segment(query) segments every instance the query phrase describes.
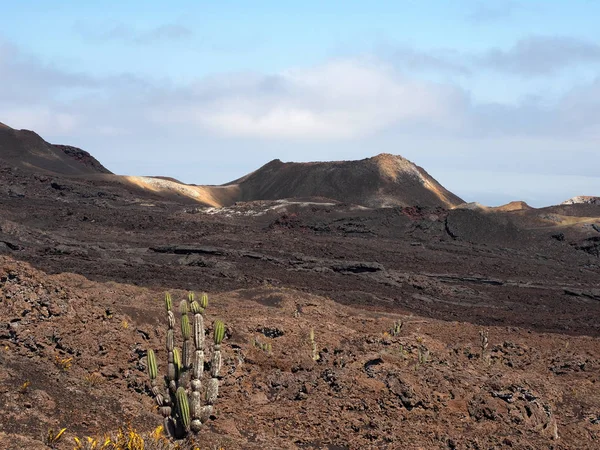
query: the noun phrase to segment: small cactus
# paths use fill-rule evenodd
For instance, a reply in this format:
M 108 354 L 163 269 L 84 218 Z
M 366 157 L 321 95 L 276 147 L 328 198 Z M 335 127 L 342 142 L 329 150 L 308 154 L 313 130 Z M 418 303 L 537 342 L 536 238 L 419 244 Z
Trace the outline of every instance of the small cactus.
M 149 348 L 147 353 L 148 369 L 152 392 L 164 421 L 163 426 L 167 435 L 176 438 L 185 436 L 191 431 L 195 433 L 199 432 L 203 424 L 212 413 L 214 404 L 218 396 L 220 370 L 222 365 L 221 344 L 225 336 L 225 324 L 219 320 L 214 321 L 213 343 L 210 376 L 207 380 L 203 397 L 201 391 L 205 360 L 205 334 L 203 313 L 208 303 L 207 294 L 202 294 L 200 301 L 196 300 L 194 293 L 190 292 L 187 299 L 179 304 L 180 321 L 183 346 L 181 351 L 175 345 L 175 316 L 172 310 L 172 300 L 169 294 L 165 294 L 165 305 L 167 313 L 168 325 L 166 339 L 167 361 L 167 373 L 165 379 L 168 394 L 164 396 L 157 384 L 158 373 L 155 352 Z M 206 403 L 202 405 L 203 398 Z
M 206 309 L 208 306 L 208 296 L 206 293 L 202 293 L 200 303 L 201 308 Z
M 194 314 L 199 314 L 203 312 L 203 310 L 200 306 L 200 304 L 196 301 L 192 301 L 190 304 L 190 311 Z
M 397 336 L 399 335 L 404 324 L 403 321 L 399 320 L 394 322 L 394 325 L 390 331 L 390 334 L 393 336 Z

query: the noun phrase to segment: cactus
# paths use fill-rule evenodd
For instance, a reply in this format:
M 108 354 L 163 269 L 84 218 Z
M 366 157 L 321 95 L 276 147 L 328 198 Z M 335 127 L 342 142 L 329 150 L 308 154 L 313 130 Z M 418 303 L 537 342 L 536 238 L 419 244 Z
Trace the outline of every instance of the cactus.
M 147 353 L 148 366 L 148 370 L 149 376 L 151 380 L 155 380 L 157 376 L 157 367 L 156 358 L 153 350 L 149 349 Z
M 175 346 L 175 316 L 172 310 L 172 300 L 170 294 L 165 294 L 165 306 L 167 314 L 168 324 L 166 339 L 167 363 L 167 373 L 165 377 L 166 395 L 162 393 L 157 382 L 158 375 L 157 360 L 154 351 L 149 349 L 147 353 L 147 363 L 151 389 L 164 420 L 165 433 L 174 438 L 184 437 L 190 432 L 198 433 L 211 414 L 218 396 L 219 384 L 219 374 L 222 366 L 221 345 L 225 335 L 225 324 L 217 319 L 213 325 L 213 348 L 211 358 L 210 373 L 204 391 L 205 405 L 202 404 L 202 381 L 204 373 L 205 355 L 204 347 L 205 343 L 204 312 L 208 304 L 207 294 L 202 294 L 199 301 L 195 299 L 194 293 L 190 292 L 187 299 L 180 302 L 179 306 L 181 333 L 183 346 L 181 350 Z
M 390 331 L 390 334 L 393 336 L 397 336 L 399 335 L 404 324 L 403 321 L 399 320 L 394 322 L 394 325 Z
M 174 360 L 173 362 L 175 366 L 176 373 L 175 378 L 179 378 L 180 373 L 181 374 L 183 366 L 182 365 L 181 354 L 178 348 L 174 348 L 173 351 Z
M 170 293 L 167 292 L 165 295 L 165 305 L 167 312 L 171 311 L 172 309 L 172 301 Z
M 181 420 L 183 426 L 186 431 L 189 430 L 191 421 L 190 416 L 189 404 L 188 397 L 186 391 L 183 387 L 179 387 L 176 392 L 177 406 Z
M 218 320 L 214 322 L 214 342 L 215 346 L 220 345 L 224 337 L 225 331 L 224 324 L 222 321 Z

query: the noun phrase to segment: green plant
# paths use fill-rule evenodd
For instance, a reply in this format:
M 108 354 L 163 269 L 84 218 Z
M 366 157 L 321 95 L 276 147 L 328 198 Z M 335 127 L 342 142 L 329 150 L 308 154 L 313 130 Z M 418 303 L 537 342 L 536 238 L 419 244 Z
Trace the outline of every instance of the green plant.
M 213 327 L 213 348 L 209 374 L 204 392 L 205 405 L 202 404 L 202 381 L 204 373 L 205 355 L 204 349 L 205 343 L 204 312 L 208 305 L 208 298 L 206 294 L 201 295 L 200 301 L 196 301 L 194 294 L 190 292 L 187 300 L 182 300 L 179 307 L 182 342 L 182 349 L 175 348 L 175 315 L 172 309 L 172 300 L 170 294 L 165 294 L 165 305 L 168 323 L 166 339 L 167 363 L 167 373 L 165 377 L 166 396 L 158 382 L 158 369 L 156 355 L 152 349 L 147 350 L 147 366 L 152 391 L 161 414 L 164 418 L 164 430 L 167 435 L 175 438 L 184 437 L 190 432 L 197 433 L 211 414 L 218 395 L 219 385 L 219 373 L 222 365 L 221 344 L 225 336 L 225 327 L 223 321 L 215 320 Z
M 254 346 L 269 354 L 273 353 L 272 352 L 272 344 L 270 343 L 263 343 L 259 341 L 256 339 L 254 339 Z

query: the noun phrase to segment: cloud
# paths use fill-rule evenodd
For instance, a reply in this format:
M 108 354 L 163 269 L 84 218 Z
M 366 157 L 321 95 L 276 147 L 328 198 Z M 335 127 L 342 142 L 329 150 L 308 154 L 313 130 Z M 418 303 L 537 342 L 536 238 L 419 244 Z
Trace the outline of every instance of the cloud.
M 5 43 L 0 45 L 0 121 L 19 127 L 34 128 L 41 133 L 67 133 L 76 129 L 79 135 L 117 136 L 152 133 L 169 135 L 179 133 L 223 139 L 346 141 L 369 138 L 379 134 L 394 133 L 404 136 L 431 136 L 454 139 L 518 136 L 547 137 L 597 137 L 600 133 L 597 119 L 600 115 L 600 78 L 591 83 L 574 88 L 554 102 L 527 97 L 517 104 L 482 103 L 475 100 L 468 91 L 450 82 L 436 83 L 406 73 L 393 62 L 364 57 L 335 59 L 310 67 L 299 67 L 272 74 L 248 73 L 221 74 L 199 79 L 187 84 L 174 84 L 160 80 L 149 80 L 125 74 L 111 77 L 94 77 L 54 67 L 22 53 L 14 46 Z
M 498 71 L 511 73 L 526 76 L 536 76 L 553 74 L 568 67 L 586 64 L 600 64 L 600 45 L 571 37 L 534 36 L 519 40 L 515 45 L 507 50 L 493 49 L 475 57 L 475 62 L 481 66 Z
M 198 82 L 184 105 L 173 105 L 165 119 L 162 109 L 154 111 L 153 118 L 157 121 L 168 121 L 198 126 L 223 135 L 268 138 L 348 139 L 367 135 L 401 123 L 420 124 L 444 128 L 456 126 L 455 109 L 463 100 L 461 91 L 454 87 L 405 78 L 390 66 L 380 62 L 361 59 L 333 60 L 317 67 L 294 69 L 272 76 L 225 77 Z
M 159 42 L 187 40 L 193 36 L 193 32 L 188 28 L 182 25 L 176 24 L 166 24 L 151 28 L 140 30 L 121 23 L 106 27 L 94 27 L 84 23 L 79 22 L 74 25 L 74 31 L 86 40 L 98 42 L 113 41 L 120 41 L 140 45 L 147 45 Z
M 65 72 L 50 64 L 43 63 L 38 59 L 22 52 L 14 45 L 0 40 L 0 98 L 0 104 L 12 102 L 25 103 L 36 103 L 38 99 L 46 99 L 46 97 L 55 95 L 64 90 L 93 87 L 96 83 L 94 79 L 86 74 L 74 72 Z

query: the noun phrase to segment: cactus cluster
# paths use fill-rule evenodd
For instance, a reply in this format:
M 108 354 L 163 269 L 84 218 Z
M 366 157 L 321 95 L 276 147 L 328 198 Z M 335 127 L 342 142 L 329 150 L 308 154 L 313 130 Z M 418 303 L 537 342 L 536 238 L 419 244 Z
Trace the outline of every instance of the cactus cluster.
M 259 341 L 256 339 L 254 339 L 254 346 L 269 354 L 273 353 L 272 352 L 272 344 L 270 343 L 263 343 Z
M 213 348 L 209 375 L 205 388 L 205 405 L 202 404 L 202 383 L 205 360 L 205 341 L 204 312 L 208 305 L 208 297 L 203 293 L 198 301 L 190 291 L 187 299 L 181 301 L 179 308 L 182 342 L 181 350 L 175 346 L 175 327 L 176 321 L 171 296 L 167 292 L 165 296 L 165 306 L 168 323 L 166 338 L 167 366 L 167 373 L 164 379 L 167 392 L 166 396 L 158 382 L 158 369 L 156 355 L 152 349 L 147 350 L 147 366 L 152 391 L 161 414 L 164 418 L 164 430 L 171 437 L 183 437 L 191 431 L 197 433 L 211 414 L 218 395 L 219 383 L 219 373 L 222 365 L 221 344 L 225 335 L 225 327 L 223 321 L 215 320 L 213 329 Z
M 398 336 L 400 333 L 404 324 L 403 321 L 399 320 L 394 322 L 394 326 L 391 328 L 390 333 L 393 336 Z

